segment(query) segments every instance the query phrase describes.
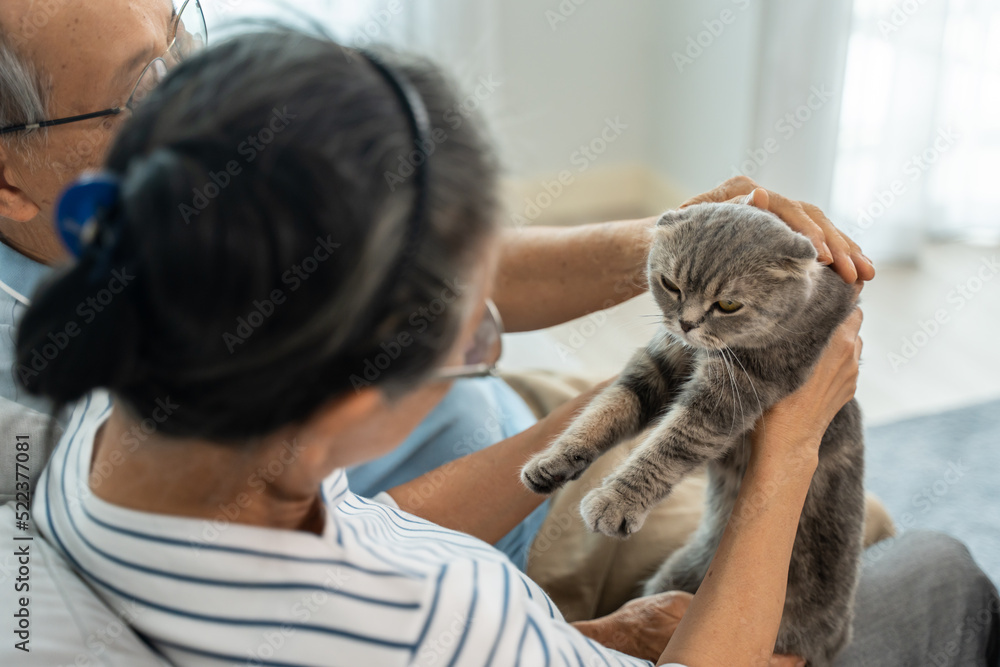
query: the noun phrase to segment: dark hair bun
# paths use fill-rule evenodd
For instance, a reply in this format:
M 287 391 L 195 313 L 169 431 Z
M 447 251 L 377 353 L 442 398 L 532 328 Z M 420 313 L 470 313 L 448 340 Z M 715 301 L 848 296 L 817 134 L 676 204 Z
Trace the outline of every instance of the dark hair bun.
M 98 387 L 109 388 L 142 419 L 151 415 L 159 400 L 180 405 L 159 429 L 166 434 L 235 440 L 259 436 L 308 417 L 333 396 L 371 384 L 389 393 L 407 391 L 428 374 L 451 347 L 460 329 L 462 293 L 442 299 L 465 275 L 496 221 L 496 162 L 473 117 L 456 114 L 458 95 L 434 66 L 386 52 L 379 58 L 411 82 L 426 105 L 435 143 L 428 162 L 427 209 L 420 240 L 407 252 L 405 240 L 416 194 L 411 163 L 415 141 L 399 96 L 369 60 L 326 39 L 276 28 L 241 36 L 210 49 L 176 67 L 125 125 L 109 155 L 106 169 L 122 178 L 120 207 L 100 225 L 113 232 L 114 246 L 90 253 L 46 283 L 25 316 L 18 337 L 18 367 L 27 390 L 65 404 Z M 396 352 L 388 363 L 371 370 L 388 348 Z M 393 271 L 405 254 L 405 271 Z

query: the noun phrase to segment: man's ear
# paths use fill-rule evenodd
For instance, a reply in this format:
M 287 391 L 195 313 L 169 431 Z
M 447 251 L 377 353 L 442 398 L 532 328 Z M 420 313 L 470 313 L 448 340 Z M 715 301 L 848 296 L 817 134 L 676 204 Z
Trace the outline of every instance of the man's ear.
M 0 217 L 20 222 L 28 222 L 35 218 L 40 212 L 39 206 L 16 184 L 19 180 L 14 170 L 8 162 L 8 153 L 0 150 Z

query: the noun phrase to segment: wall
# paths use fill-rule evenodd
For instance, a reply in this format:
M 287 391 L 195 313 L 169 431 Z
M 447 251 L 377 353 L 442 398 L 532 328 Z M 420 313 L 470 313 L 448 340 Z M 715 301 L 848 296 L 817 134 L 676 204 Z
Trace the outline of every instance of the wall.
M 459 80 L 470 104 L 487 114 L 507 169 L 508 209 L 515 224 L 580 222 L 603 218 L 654 214 L 712 187 L 741 170 L 775 190 L 825 206 L 829 199 L 842 69 L 840 26 L 850 19 L 850 0 L 809 3 L 793 0 L 704 0 L 699 2 L 584 0 L 352 0 L 308 0 L 295 7 L 321 15 L 337 34 L 355 42 L 388 41 L 432 56 Z M 267 5 L 260 0 L 211 0 L 216 7 L 235 7 L 221 15 L 237 15 Z M 811 117 L 790 134 L 778 130 L 784 113 L 804 110 Z M 832 93 L 815 111 L 803 106 L 816 85 Z

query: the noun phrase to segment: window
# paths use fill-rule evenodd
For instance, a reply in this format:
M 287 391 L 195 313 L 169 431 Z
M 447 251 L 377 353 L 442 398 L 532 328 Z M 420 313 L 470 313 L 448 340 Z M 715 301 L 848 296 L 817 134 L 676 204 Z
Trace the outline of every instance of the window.
M 1000 26 L 1000 6 L 992 0 L 948 0 L 940 3 L 927 0 L 855 0 L 852 34 L 849 45 L 833 192 L 833 209 L 838 218 L 854 224 L 849 230 L 867 251 L 879 256 L 912 255 L 925 238 L 1000 239 L 1000 217 L 993 196 L 1000 157 Z

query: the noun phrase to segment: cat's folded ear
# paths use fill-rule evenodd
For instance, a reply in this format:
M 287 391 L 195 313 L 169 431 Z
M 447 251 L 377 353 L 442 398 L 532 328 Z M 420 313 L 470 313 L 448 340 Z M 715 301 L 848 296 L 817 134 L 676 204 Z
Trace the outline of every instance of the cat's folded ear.
M 680 209 L 671 209 L 662 214 L 656 223 L 657 227 L 669 227 L 688 219 L 689 215 L 687 211 Z
M 788 240 L 782 246 L 771 262 L 771 268 L 781 275 L 791 277 L 805 275 L 813 266 L 818 256 L 816 249 L 808 238 L 798 233 L 788 234 Z

